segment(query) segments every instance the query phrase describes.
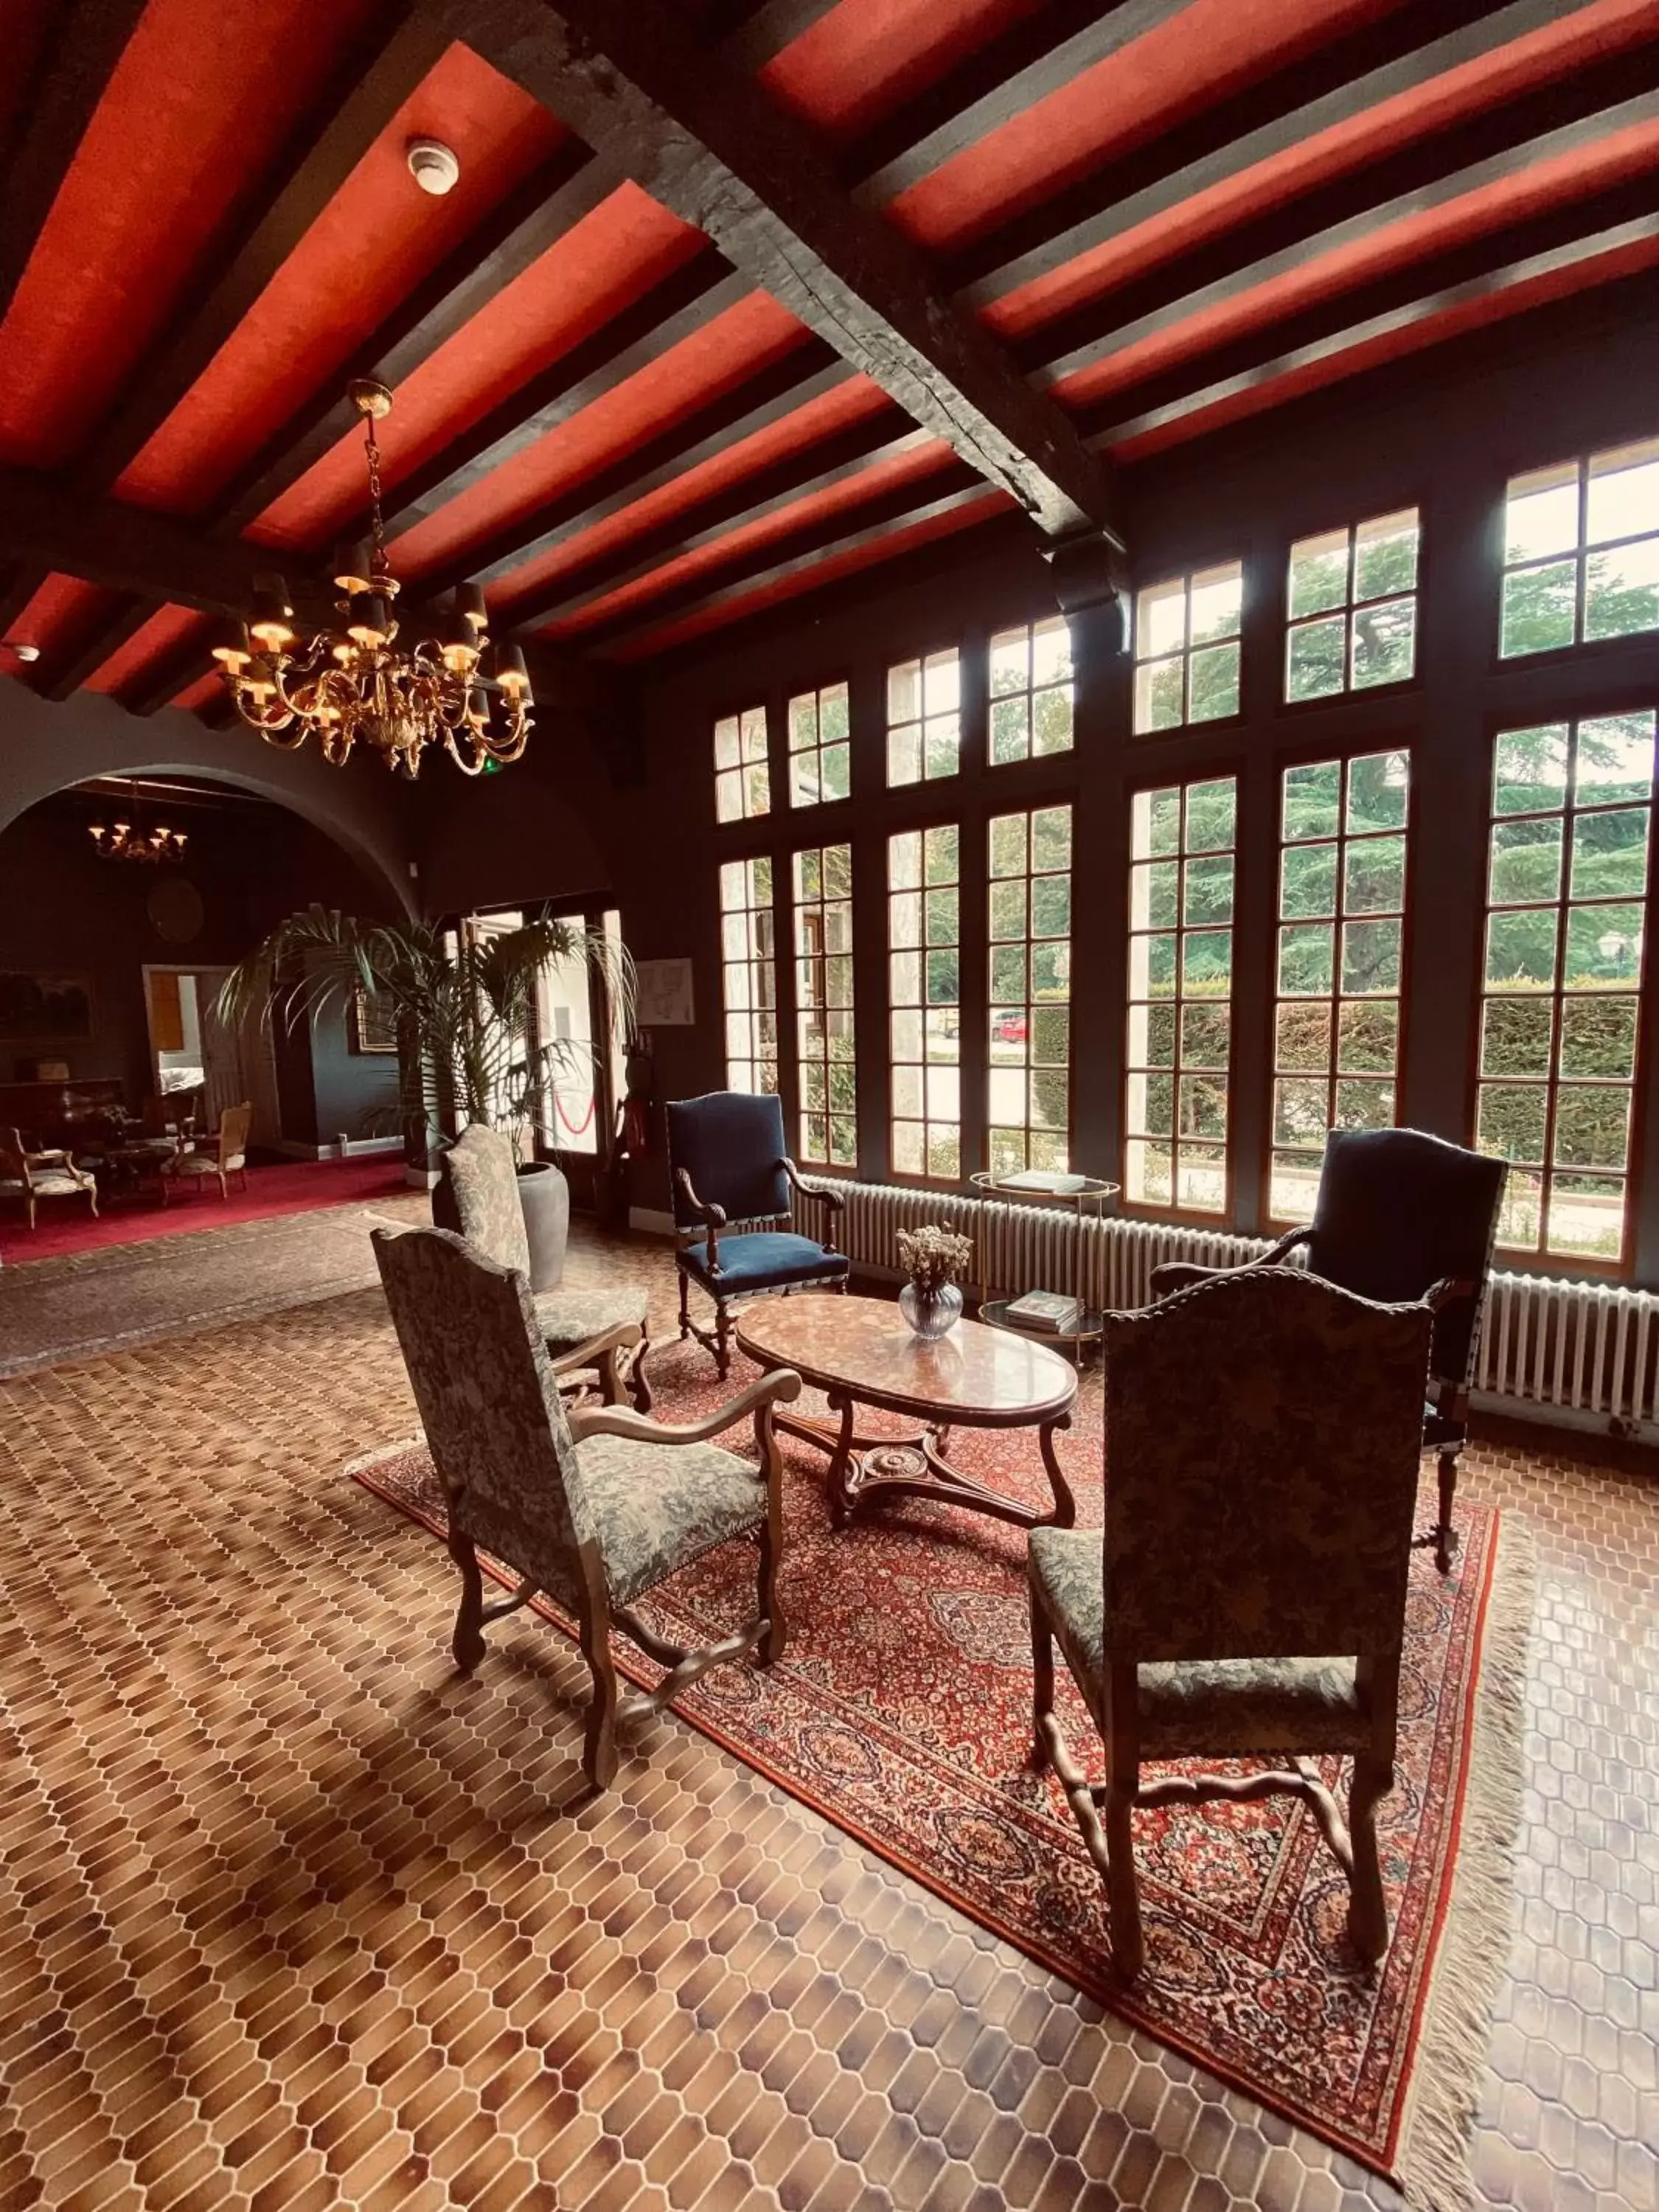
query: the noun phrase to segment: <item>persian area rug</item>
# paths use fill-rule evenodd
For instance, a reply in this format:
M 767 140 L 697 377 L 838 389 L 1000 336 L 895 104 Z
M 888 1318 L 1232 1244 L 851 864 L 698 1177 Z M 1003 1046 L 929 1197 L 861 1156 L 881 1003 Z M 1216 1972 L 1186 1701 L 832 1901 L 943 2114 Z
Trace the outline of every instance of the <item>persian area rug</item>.
M 1461 1549 L 1443 1581 L 1425 1551 L 1413 1554 L 1396 1787 L 1377 1815 L 1392 1942 L 1373 1975 L 1346 1945 L 1346 1884 L 1306 1808 L 1293 1799 L 1137 1811 L 1134 1819 L 1148 1965 L 1132 1990 L 1112 1978 L 1104 1893 L 1056 1782 L 1029 1768 L 1030 1665 L 1022 1531 L 933 1502 L 882 1504 L 838 1534 L 829 1522 L 823 1454 L 786 1438 L 785 1659 L 769 1673 L 750 1666 L 714 1669 L 677 1702 L 684 1717 L 898 1867 L 1129 2021 L 1437 2209 L 1466 2203 L 1465 2138 L 1512 1912 L 1508 1861 L 1520 1814 L 1521 1681 L 1535 1576 L 1529 1536 L 1512 1520 L 1460 1500 Z M 680 1644 L 712 1643 L 752 1605 L 753 1552 L 733 1544 L 681 1573 L 641 1609 Z M 968 1472 L 1046 1510 L 1051 1504 L 1034 1434 L 956 1431 L 951 1456 Z M 352 1466 L 354 1477 L 435 1535 L 444 1533 L 444 1502 L 423 1444 L 405 1444 Z M 741 1358 L 723 1389 L 700 1348 L 673 1343 L 652 1357 L 657 1419 L 698 1419 L 750 1378 Z M 1089 1376 L 1060 1450 L 1085 1526 L 1101 1523 L 1101 1387 Z M 1060 1661 L 1061 1717 L 1073 1747 L 1102 1773 L 1099 1741 Z M 641 1684 L 659 1675 L 618 1637 L 618 1661 Z M 1346 1793 L 1342 1761 L 1326 1760 L 1324 1778 Z M 721 1441 L 753 1451 L 748 1423 Z

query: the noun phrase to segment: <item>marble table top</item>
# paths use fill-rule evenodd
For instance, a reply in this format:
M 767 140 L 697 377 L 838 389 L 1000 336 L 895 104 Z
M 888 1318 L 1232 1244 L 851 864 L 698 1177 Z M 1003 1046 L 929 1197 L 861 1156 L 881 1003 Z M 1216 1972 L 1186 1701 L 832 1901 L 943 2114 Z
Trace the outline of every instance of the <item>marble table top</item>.
M 1060 1355 L 1044 1345 L 965 1318 L 941 1338 L 924 1342 L 908 1327 L 896 1303 L 868 1297 L 812 1293 L 763 1298 L 739 1313 L 735 1331 L 739 1348 L 764 1368 L 793 1367 L 811 1384 L 897 1411 L 977 1425 L 1017 1425 L 1056 1416 L 1071 1406 L 1077 1391 L 1076 1372 Z

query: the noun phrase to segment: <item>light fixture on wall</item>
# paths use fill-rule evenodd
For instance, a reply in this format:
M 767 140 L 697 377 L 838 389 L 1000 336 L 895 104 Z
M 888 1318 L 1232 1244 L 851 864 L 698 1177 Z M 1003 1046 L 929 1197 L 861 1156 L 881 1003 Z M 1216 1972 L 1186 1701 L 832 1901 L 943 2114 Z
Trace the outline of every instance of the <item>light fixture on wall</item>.
M 521 757 L 532 724 L 532 695 L 522 650 L 511 643 L 494 647 L 489 678 L 483 676 L 487 615 L 482 587 L 471 583 L 458 586 L 441 634 L 401 647 L 392 606 L 399 586 L 388 568 L 382 517 L 380 458 L 374 425 L 391 410 L 392 395 L 385 386 L 367 378 L 352 381 L 348 393 L 364 419 L 372 526 L 370 539 L 340 548 L 335 568 L 342 626 L 319 631 L 301 646 L 285 582 L 275 573 L 256 576 L 247 620 L 230 641 L 213 649 L 240 716 L 273 744 L 293 750 L 313 733 L 327 762 L 343 766 L 359 740 L 372 746 L 390 769 L 415 778 L 428 745 L 441 745 L 469 775 Z
M 88 826 L 94 848 L 101 858 L 154 865 L 181 862 L 187 842 L 187 835 L 158 822 L 146 829 L 142 820 L 138 783 L 134 780 L 131 786 L 130 819 L 115 819 L 112 824 L 95 823 Z

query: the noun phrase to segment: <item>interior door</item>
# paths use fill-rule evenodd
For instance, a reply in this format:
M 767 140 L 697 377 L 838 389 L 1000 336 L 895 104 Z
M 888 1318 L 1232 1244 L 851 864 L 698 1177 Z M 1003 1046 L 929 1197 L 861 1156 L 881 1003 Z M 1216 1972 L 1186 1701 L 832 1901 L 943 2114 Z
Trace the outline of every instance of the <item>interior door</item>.
M 249 1097 L 251 1087 L 244 1079 L 240 1037 L 217 1020 L 215 1001 L 228 969 L 198 970 L 195 978 L 204 1075 L 204 1121 L 208 1130 L 216 1129 L 222 1112 Z

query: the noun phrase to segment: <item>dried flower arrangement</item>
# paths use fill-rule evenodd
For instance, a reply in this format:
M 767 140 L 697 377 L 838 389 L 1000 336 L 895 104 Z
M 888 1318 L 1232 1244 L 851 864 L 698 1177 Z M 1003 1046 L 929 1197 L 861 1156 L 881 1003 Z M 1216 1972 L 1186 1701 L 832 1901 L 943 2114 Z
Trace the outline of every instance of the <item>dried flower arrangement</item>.
M 939 1224 L 928 1224 L 914 1231 L 900 1231 L 897 1238 L 900 1264 L 907 1278 L 920 1293 L 933 1296 L 945 1285 L 965 1279 L 971 1261 L 973 1248 L 971 1240 Z

